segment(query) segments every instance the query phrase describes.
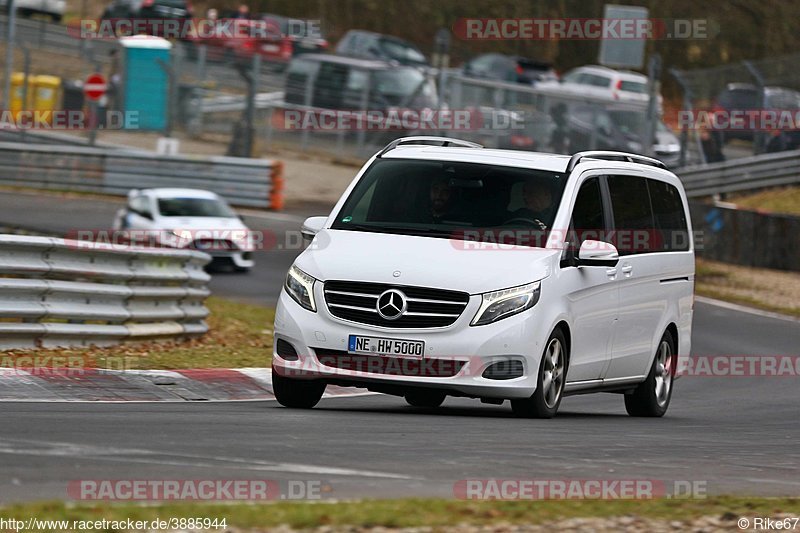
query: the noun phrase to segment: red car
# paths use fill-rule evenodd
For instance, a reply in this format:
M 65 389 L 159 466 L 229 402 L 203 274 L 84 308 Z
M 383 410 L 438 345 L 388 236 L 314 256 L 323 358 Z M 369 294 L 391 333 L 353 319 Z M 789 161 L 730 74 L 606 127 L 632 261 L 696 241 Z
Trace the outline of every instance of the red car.
M 206 28 L 201 28 L 197 36 L 191 39 L 195 45 L 207 45 L 207 59 L 220 61 L 241 60 L 249 59 L 255 54 L 261 55 L 263 60 L 284 67 L 294 56 L 304 53 L 321 52 L 328 48 L 328 42 L 322 37 L 318 26 L 311 22 L 299 19 L 292 19 L 276 15 L 264 15 L 254 20 L 232 19 L 220 19 L 211 31 Z

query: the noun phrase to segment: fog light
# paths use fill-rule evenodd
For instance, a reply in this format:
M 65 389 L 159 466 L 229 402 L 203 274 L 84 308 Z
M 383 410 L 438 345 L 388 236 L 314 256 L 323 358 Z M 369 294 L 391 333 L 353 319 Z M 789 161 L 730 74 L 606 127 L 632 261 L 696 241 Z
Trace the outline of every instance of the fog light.
M 278 356 L 287 361 L 297 361 L 299 357 L 296 350 L 293 345 L 286 341 L 282 339 L 278 339 L 276 343 L 276 352 Z
M 523 365 L 521 360 L 504 360 L 492 364 L 486 368 L 482 375 L 485 379 L 500 380 L 505 380 L 517 378 L 523 376 Z

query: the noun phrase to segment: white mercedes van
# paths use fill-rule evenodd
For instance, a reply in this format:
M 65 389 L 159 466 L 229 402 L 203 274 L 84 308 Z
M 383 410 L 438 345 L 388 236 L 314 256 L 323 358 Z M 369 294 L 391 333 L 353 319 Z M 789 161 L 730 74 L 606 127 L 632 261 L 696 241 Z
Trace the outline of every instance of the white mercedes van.
M 507 399 L 518 416 L 553 418 L 564 396 L 600 391 L 621 393 L 629 415 L 662 417 L 669 407 L 678 360 L 689 356 L 693 308 L 694 250 L 687 200 L 680 180 L 655 159 L 619 152 L 582 152 L 570 156 L 488 149 L 466 141 L 437 137 L 412 137 L 395 140 L 370 159 L 353 180 L 329 216 L 307 218 L 301 231 L 312 241 L 288 272 L 276 311 L 272 369 L 275 396 L 284 407 L 313 408 L 329 383 L 402 396 L 413 406 L 434 408 L 448 396 L 468 397 L 500 405 Z

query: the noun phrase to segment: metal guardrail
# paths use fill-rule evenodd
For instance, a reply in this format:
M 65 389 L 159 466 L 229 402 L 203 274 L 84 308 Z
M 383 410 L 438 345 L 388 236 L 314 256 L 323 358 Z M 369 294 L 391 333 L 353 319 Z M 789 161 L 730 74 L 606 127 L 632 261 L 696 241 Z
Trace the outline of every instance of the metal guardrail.
M 216 156 L 210 157 L 196 157 L 180 155 L 169 156 L 150 153 L 72 146 L 33 145 L 18 143 L 0 143 L 0 184 L 53 190 L 90 192 L 115 195 L 126 195 L 131 188 L 169 187 L 202 188 L 218 193 L 234 205 L 263 208 L 280 208 L 283 183 L 283 164 L 279 161 Z
M 210 113 L 221 113 L 242 112 L 246 107 L 246 97 L 237 95 L 221 95 L 203 98 L 201 105 L 201 111 L 203 114 Z M 254 103 L 255 109 L 267 109 L 281 102 L 284 95 L 283 91 L 274 91 L 276 92 L 261 93 L 257 94 Z
M 110 345 L 126 341 L 197 337 L 209 330 L 204 320 L 208 314 L 203 302 L 209 294 L 208 283 L 211 277 L 202 269 L 211 257 L 199 251 L 135 248 L 90 242 L 41 237 L 0 234 L 0 349 L 69 346 Z
M 800 150 L 766 154 L 717 163 L 685 167 L 675 171 L 683 183 L 689 197 L 695 197 L 800 183 Z

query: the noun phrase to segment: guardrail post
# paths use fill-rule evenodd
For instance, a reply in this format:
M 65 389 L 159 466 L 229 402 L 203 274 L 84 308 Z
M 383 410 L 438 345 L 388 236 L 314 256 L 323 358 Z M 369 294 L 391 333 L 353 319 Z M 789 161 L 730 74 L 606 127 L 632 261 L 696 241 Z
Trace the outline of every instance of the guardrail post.
M 271 171 L 271 177 L 270 204 L 270 208 L 274 210 L 282 210 L 284 203 L 283 195 L 284 183 L 284 166 L 283 162 L 275 161 L 273 164 Z

